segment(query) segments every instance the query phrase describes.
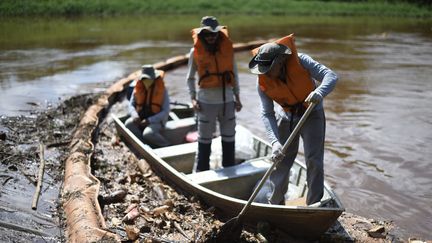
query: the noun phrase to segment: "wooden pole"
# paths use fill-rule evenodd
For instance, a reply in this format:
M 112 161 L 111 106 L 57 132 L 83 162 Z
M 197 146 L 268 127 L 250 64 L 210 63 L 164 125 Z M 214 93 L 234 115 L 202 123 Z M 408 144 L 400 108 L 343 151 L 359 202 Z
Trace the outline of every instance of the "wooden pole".
M 37 183 L 35 192 L 33 196 L 32 207 L 33 210 L 36 210 L 42 184 L 43 177 L 44 171 L 45 162 L 44 157 L 44 147 L 43 143 L 40 143 L 40 155 L 39 153 L 40 159 L 40 165 L 39 170 Z

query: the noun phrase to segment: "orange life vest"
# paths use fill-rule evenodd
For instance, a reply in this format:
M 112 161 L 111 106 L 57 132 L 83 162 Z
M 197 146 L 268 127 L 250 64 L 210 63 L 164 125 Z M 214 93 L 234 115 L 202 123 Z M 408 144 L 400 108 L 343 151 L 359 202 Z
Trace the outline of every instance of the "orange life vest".
M 305 98 L 315 89 L 315 85 L 307 70 L 302 67 L 300 63 L 294 41 L 294 35 L 291 34 L 274 42 L 287 46 L 291 49 L 292 53 L 288 58 L 286 64 L 286 78 L 285 76 L 286 83 L 279 79 L 273 80 L 264 74 L 259 75 L 259 86 L 261 90 L 273 100 L 283 107 L 286 112 L 293 111 L 299 104 L 303 103 L 304 106 L 308 106 L 304 102 Z M 254 56 L 258 51 L 259 47 L 252 50 Z
M 206 88 L 221 87 L 225 85 L 233 86 L 234 79 L 233 66 L 233 61 L 234 53 L 232 41 L 228 38 L 228 31 L 225 26 L 219 33 L 219 48 L 217 52 L 213 54 L 206 50 L 204 45 L 198 36 L 198 28 L 191 30 L 194 44 L 194 49 L 193 56 L 197 66 L 197 71 L 199 76 L 199 80 L 198 84 L 200 88 Z
M 147 90 L 145 86 L 141 80 L 137 80 L 134 90 L 134 95 L 136 103 L 136 109 L 139 114 L 145 108 L 145 116 L 150 116 L 157 113 L 161 111 L 161 109 L 164 99 L 165 87 L 163 78 L 165 73 L 161 70 L 161 75 L 155 79 Z

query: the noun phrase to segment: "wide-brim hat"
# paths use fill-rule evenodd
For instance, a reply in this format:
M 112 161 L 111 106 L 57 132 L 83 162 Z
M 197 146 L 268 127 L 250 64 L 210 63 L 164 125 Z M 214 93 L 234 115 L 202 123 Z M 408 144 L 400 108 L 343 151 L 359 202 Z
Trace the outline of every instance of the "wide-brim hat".
M 206 30 L 214 33 L 218 32 L 224 28 L 223 26 L 219 25 L 219 24 L 216 18 L 212 16 L 204 16 L 201 21 L 201 26 L 202 27 L 198 28 L 198 34 L 202 32 L 200 31 Z
M 153 80 L 157 78 L 161 75 L 162 72 L 160 70 L 156 70 L 153 66 L 154 65 L 143 65 L 142 68 L 142 73 L 140 77 L 140 80 L 145 79 L 149 79 Z
M 289 55 L 292 53 L 289 47 L 281 44 L 275 43 L 267 43 L 259 47 L 257 54 L 253 57 L 249 63 L 249 68 L 252 73 L 257 74 L 264 74 L 268 72 L 273 66 L 277 57 L 281 55 Z

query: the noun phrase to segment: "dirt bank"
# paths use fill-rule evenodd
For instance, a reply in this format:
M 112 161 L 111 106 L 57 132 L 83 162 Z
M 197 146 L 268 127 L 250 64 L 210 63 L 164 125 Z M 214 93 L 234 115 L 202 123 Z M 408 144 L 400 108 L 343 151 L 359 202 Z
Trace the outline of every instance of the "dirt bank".
M 62 186 L 64 161 L 67 155 L 70 139 L 77 126 L 80 116 L 95 99 L 95 95 L 85 95 L 72 98 L 66 101 L 57 108 L 25 117 L 2 117 L 0 121 L 0 223 L 0 241 L 7 242 L 43 240 L 49 242 L 65 241 L 63 213 L 60 204 L 59 192 Z M 108 231 L 114 232 L 124 241 L 135 239 L 146 242 L 211 242 L 211 237 L 223 223 L 218 220 L 211 205 L 205 205 L 193 197 L 187 197 L 177 191 L 170 185 L 165 184 L 158 176 L 153 173 L 150 166 L 144 174 L 136 167 L 139 160 L 117 136 L 109 114 L 100 123 L 95 142 L 95 149 L 92 159 L 92 172 L 101 182 L 99 201 Z M 333 227 L 321 238 L 321 242 L 398 242 L 405 241 L 398 238 L 398 229 L 392 223 L 363 218 L 345 212 Z M 244 230 L 241 236 L 241 242 L 306 242 L 301 239 L 295 239 L 284 233 L 264 224 L 259 233 L 252 229 Z M 31 209 L 31 203 L 36 183 L 39 164 L 39 144 L 44 143 L 46 165 L 37 211 Z M 109 112 L 118 112 L 122 108 L 114 105 Z

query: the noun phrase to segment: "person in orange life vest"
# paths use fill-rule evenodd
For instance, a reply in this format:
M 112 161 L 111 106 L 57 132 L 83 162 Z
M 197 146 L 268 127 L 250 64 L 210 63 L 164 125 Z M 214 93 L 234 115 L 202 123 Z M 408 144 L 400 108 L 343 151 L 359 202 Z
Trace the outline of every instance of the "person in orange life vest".
M 142 68 L 142 73 L 136 82 L 128 107 L 130 118 L 127 119 L 125 123 L 126 127 L 132 131 L 136 136 L 153 147 L 160 147 L 167 146 L 170 144 L 165 137 L 162 136 L 160 132 L 167 122 L 170 110 L 169 96 L 164 83 L 164 72 L 160 70 L 156 70 L 152 65 L 144 65 Z
M 222 166 L 227 167 L 235 164 L 235 111 L 240 111 L 242 107 L 240 99 L 237 69 L 234 60 L 234 53 L 232 41 L 228 38 L 228 32 L 226 26 L 220 26 L 216 18 L 212 16 L 206 16 L 201 19 L 201 28 L 196 28 L 191 31 L 194 45 L 190 52 L 188 65 L 187 84 L 193 107 L 196 111 L 198 116 L 198 149 L 194 171 L 202 171 L 210 169 L 209 160 L 211 149 L 211 143 L 216 127 L 216 121 L 218 121 L 222 140 Z M 196 83 L 195 74 L 198 73 L 198 92 L 196 89 Z
M 333 90 L 338 79 L 337 75 L 330 69 L 314 60 L 308 55 L 297 52 L 294 42 L 294 38 L 292 34 L 274 42 L 268 43 L 252 51 L 254 55 L 249 64 L 249 68 L 251 72 L 258 75 L 257 89 L 262 105 L 262 117 L 268 137 L 272 145 L 272 158 L 281 162 L 273 172 L 257 197 L 256 202 L 275 204 L 284 204 L 285 200 L 284 196 L 288 189 L 289 172 L 298 153 L 299 141 L 299 135 L 290 145 L 285 156 L 280 149 L 287 139 L 310 102 L 317 104 L 305 122 L 299 133 L 303 140 L 304 154 L 307 167 L 307 182 L 308 190 L 306 201 L 308 205 L 321 201 L 324 190 L 324 167 L 323 162 L 324 156 L 325 118 L 322 99 Z

